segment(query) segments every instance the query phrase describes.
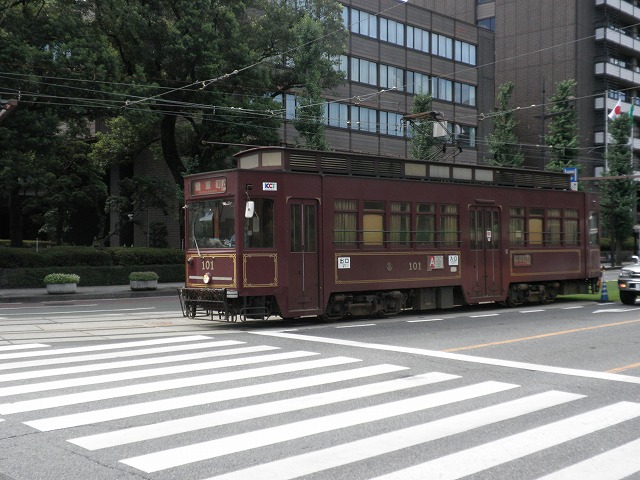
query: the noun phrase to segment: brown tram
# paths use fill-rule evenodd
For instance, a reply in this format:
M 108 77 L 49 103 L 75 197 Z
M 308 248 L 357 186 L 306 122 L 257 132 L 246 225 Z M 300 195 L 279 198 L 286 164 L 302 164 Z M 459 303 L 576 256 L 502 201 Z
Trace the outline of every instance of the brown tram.
M 185 178 L 186 285 L 179 293 L 184 316 L 203 314 L 229 322 L 250 318 L 319 316 L 328 319 L 365 315 L 391 315 L 406 309 L 423 310 L 492 301 L 514 306 L 532 301 L 551 302 L 560 294 L 597 292 L 600 275 L 598 225 L 598 203 L 595 195 L 571 190 L 567 174 L 485 166 L 426 162 L 349 153 L 327 152 L 279 147 L 259 147 L 236 154 L 236 169 L 190 175 Z

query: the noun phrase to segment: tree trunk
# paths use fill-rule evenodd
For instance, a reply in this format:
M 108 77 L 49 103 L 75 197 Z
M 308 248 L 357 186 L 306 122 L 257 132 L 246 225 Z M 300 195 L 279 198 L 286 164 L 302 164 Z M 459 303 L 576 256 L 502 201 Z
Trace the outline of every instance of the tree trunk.
M 186 170 L 180 158 L 175 139 L 176 116 L 170 115 L 166 115 L 162 117 L 161 126 L 161 145 L 164 159 L 176 183 L 182 188 L 183 182 L 183 178 L 182 173 Z
M 23 206 L 23 197 L 20 193 L 19 189 L 15 188 L 10 192 L 9 201 L 10 225 L 10 243 L 11 247 L 23 247 L 23 218 L 22 214 Z

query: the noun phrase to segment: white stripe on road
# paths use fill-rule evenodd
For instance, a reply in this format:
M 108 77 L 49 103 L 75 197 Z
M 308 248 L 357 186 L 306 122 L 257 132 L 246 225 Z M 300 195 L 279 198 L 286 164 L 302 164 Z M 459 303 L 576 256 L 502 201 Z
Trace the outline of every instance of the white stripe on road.
M 403 390 L 459 378 L 459 376 L 435 372 L 409 377 L 405 377 L 382 382 L 352 387 L 283 400 L 242 407 L 158 423 L 108 432 L 69 440 L 69 442 L 90 450 L 94 450 L 149 440 L 192 431 L 285 413 L 357 399 Z
M 195 462 L 241 452 L 251 449 L 283 442 L 316 434 L 390 418 L 469 399 L 517 388 L 518 385 L 490 381 L 477 384 L 359 409 L 245 433 L 130 458 L 120 462 L 148 473 L 154 472 Z
M 64 395 L 0 404 L 0 414 L 9 414 L 39 410 L 109 399 L 125 397 L 189 387 L 265 376 L 327 366 L 332 366 L 361 361 L 361 360 L 345 357 L 335 357 L 327 359 L 273 366 L 230 372 L 218 373 L 200 376 L 146 383 Z M 317 353 L 300 351 L 281 354 L 289 359 L 317 355 Z
M 279 460 L 214 477 L 207 480 L 244 480 L 249 479 L 272 480 L 290 480 L 318 472 L 418 445 L 517 417 L 579 399 L 585 396 L 555 391 L 549 391 L 423 424 L 386 433 L 345 444 L 338 445 L 321 450 Z
M 98 354 L 83 355 L 67 357 L 24 361 L 8 363 L 4 364 L 0 363 L 0 370 L 6 370 L 22 368 L 29 368 L 59 364 L 65 364 L 119 358 L 123 358 L 137 356 L 151 355 L 161 353 L 166 353 L 179 351 L 196 350 L 229 345 L 228 341 L 210 341 L 197 343 L 176 345 L 135 350 L 129 350 Z M 241 344 L 245 342 L 235 342 Z
M 189 342 L 199 340 L 211 340 L 211 337 L 198 335 L 193 336 L 175 337 L 141 341 L 116 343 L 59 349 L 50 350 L 35 352 L 24 352 L 0 355 L 0 361 L 18 358 L 40 356 L 61 355 L 106 350 L 110 350 L 143 346 L 160 345 L 174 343 Z
M 50 431 L 126 418 L 202 405 L 222 402 L 306 388 L 401 371 L 409 368 L 395 365 L 382 364 L 373 366 L 309 376 L 260 384 L 214 391 L 171 398 L 167 399 L 109 408 L 24 422 L 26 424 L 41 431 Z
M 106 370 L 110 370 L 167 363 L 189 361 L 197 360 L 219 356 L 236 354 L 244 348 L 234 348 L 236 349 L 218 350 L 214 350 L 178 355 L 173 355 L 115 362 L 91 364 L 67 367 L 56 368 L 4 374 L 0 374 L 0 383 L 12 381 L 23 380 L 73 374 Z M 234 346 L 245 342 L 229 340 L 230 341 L 209 342 L 205 344 L 214 347 Z M 275 349 L 280 347 L 269 347 Z M 183 345 L 179 348 L 183 349 Z
M 119 381 L 190 372 L 245 365 L 298 358 L 299 354 L 291 357 L 289 353 L 274 354 L 221 360 L 180 365 L 116 373 L 37 383 L 0 388 L 0 397 L 67 388 L 100 384 Z M 261 346 L 214 351 L 215 356 L 238 355 L 278 349 L 277 347 Z
M 626 478 L 635 473 L 640 472 L 640 457 L 637 452 L 640 452 L 640 439 L 639 439 L 590 458 L 586 460 L 543 477 L 537 480 L 564 480 L 587 479 L 610 480 L 621 480 Z
M 435 358 L 439 358 L 459 361 L 533 371 L 612 381 L 629 383 L 640 384 L 640 377 L 602 372 L 550 366 L 530 363 L 467 355 L 449 352 L 409 347 L 360 342 L 356 341 L 306 335 L 286 333 L 279 331 L 254 331 L 250 334 L 309 341 L 312 342 L 342 345 L 375 350 L 398 352 Z
M 614 404 L 507 437 L 472 448 L 454 453 L 434 460 L 378 477 L 374 480 L 423 480 L 427 478 L 442 480 L 453 480 L 469 476 L 482 471 L 523 457 L 640 416 L 640 403 L 620 402 Z M 589 478 L 587 477 L 572 477 L 576 478 Z

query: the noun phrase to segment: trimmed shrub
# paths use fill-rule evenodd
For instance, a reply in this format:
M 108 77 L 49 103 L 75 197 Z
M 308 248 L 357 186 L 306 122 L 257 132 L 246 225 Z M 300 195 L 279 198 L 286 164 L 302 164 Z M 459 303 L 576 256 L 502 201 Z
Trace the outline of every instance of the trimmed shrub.
M 52 273 L 45 276 L 43 280 L 45 285 L 54 284 L 79 283 L 80 278 L 77 274 L 57 273 Z
M 129 275 L 129 281 L 151 281 L 156 280 L 156 282 L 159 278 L 158 273 L 151 271 L 146 271 L 142 272 L 136 271 L 138 272 L 131 272 Z

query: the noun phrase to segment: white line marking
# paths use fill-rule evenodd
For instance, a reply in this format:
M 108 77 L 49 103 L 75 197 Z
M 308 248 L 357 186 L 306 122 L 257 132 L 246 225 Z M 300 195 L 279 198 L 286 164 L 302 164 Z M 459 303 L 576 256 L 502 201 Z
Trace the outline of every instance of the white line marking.
M 631 308 L 616 308 L 614 309 L 596 310 L 593 312 L 594 314 L 599 313 L 623 313 L 637 310 L 639 309 Z
M 440 458 L 378 477 L 374 480 L 423 480 L 427 478 L 442 480 L 453 480 L 472 475 L 487 469 L 549 448 L 640 416 L 640 403 L 620 402 L 615 404 L 552 423 L 475 447 L 444 456 Z
M 156 307 L 123 308 L 121 309 L 106 309 L 84 310 L 58 311 L 50 311 L 51 305 L 46 307 L 34 307 L 37 308 L 45 308 L 49 310 L 45 313 L 37 312 L 25 312 L 10 314 L 5 314 L 9 316 L 43 316 L 50 317 L 60 315 L 64 315 L 91 314 L 108 312 L 115 315 L 118 314 L 112 312 L 134 312 L 143 310 L 147 311 L 156 309 Z M 80 305 L 85 307 L 94 305 L 88 304 L 90 305 Z
M 288 373 L 311 368 L 318 368 L 326 366 L 332 366 L 359 361 L 361 360 L 344 357 L 335 357 L 327 359 L 256 368 L 232 372 L 218 373 L 172 380 L 167 380 L 77 393 L 47 397 L 4 404 L 0 404 L 0 414 L 8 414 L 45 409 L 91 402 L 108 399 L 119 398 L 182 388 L 243 379 L 254 378 L 283 373 Z M 287 353 L 289 359 L 305 357 L 319 354 L 305 351 Z
M 0 397 L 75 387 L 93 385 L 135 379 L 171 375 L 190 372 L 245 365 L 298 358 L 299 355 L 290 356 L 286 353 L 273 354 L 212 361 L 208 362 L 191 363 L 166 367 L 128 371 L 117 373 L 43 382 L 0 388 Z M 216 356 L 237 355 L 260 352 L 277 349 L 276 347 L 260 346 L 255 346 L 230 350 L 215 351 Z
M 359 342 L 355 341 L 286 333 L 278 332 L 254 331 L 249 333 L 258 335 L 309 341 L 312 342 L 342 345 L 378 350 L 398 352 L 467 362 L 550 373 L 596 379 L 629 383 L 640 384 L 640 377 L 636 377 L 618 374 L 550 366 L 482 357 L 478 357 L 448 352 L 437 351 L 417 348 Z
M 272 480 L 289 480 L 314 473 L 418 445 L 517 417 L 579 399 L 585 396 L 555 391 L 549 391 L 438 420 L 386 433 L 356 441 L 256 466 L 210 478 L 209 480 L 244 480 L 249 479 Z
M 581 306 L 574 306 L 566 307 L 562 307 L 563 310 L 580 309 L 585 307 L 583 306 L 579 305 Z
M 415 323 L 428 322 L 432 322 L 441 321 L 445 319 L 443 318 L 431 318 L 429 319 L 424 319 L 412 320 L 408 320 L 407 323 Z
M 19 345 L 8 345 L 0 346 L 0 352 L 3 352 L 11 350 L 21 350 L 37 348 L 41 348 L 45 347 L 50 348 L 50 345 L 44 344 L 21 344 Z
M 25 422 L 28 425 L 41 431 L 50 431 L 126 418 L 167 411 L 252 397 L 328 384 L 406 370 L 408 367 L 384 364 L 373 366 L 296 378 L 260 384 L 176 397 L 160 400 L 60 416 Z
M 185 418 L 98 434 L 69 440 L 69 442 L 90 450 L 94 450 L 149 440 L 192 431 L 285 413 L 362 398 L 403 390 L 459 378 L 459 376 L 435 372 L 430 373 L 325 392 L 283 400 L 236 408 Z
M 203 352 L 139 359 L 105 363 L 88 364 L 76 366 L 55 368 L 40 370 L 34 370 L 26 372 L 20 372 L 4 374 L 0 374 L 0 383 L 12 381 L 23 380 L 73 374 L 106 370 L 111 370 L 150 365 L 156 365 L 166 363 L 198 360 L 225 355 L 231 355 L 241 353 L 243 348 L 233 348 L 235 349 L 217 350 L 208 350 Z M 207 342 L 203 344 L 218 348 L 221 347 L 239 345 L 245 342 L 230 340 L 229 341 Z M 280 349 L 277 347 L 268 347 L 271 349 Z M 183 345 L 179 349 L 184 350 Z
M 245 451 L 251 449 L 283 442 L 312 435 L 390 418 L 469 399 L 517 388 L 518 385 L 490 381 L 482 383 L 396 401 L 292 423 L 203 442 L 121 460 L 120 462 L 148 473 L 154 472 L 199 461 Z
M 198 335 L 196 336 L 191 336 L 167 338 L 141 341 L 116 343 L 90 346 L 69 348 L 34 352 L 25 352 L 6 354 L 0 355 L 0 360 L 5 360 L 28 357 L 32 358 L 36 356 L 62 355 L 105 350 L 112 350 L 124 348 L 129 348 L 143 346 L 160 345 L 173 343 L 190 342 L 198 340 L 211 340 L 211 337 Z
M 541 309 L 532 309 L 534 310 L 528 310 L 520 311 L 518 312 L 522 314 L 535 313 L 544 312 L 547 310 Z
M 151 355 L 180 351 L 199 350 L 218 347 L 226 341 L 211 341 L 209 342 L 193 343 L 135 350 L 127 350 L 115 352 L 67 357 L 25 361 L 9 363 L 4 364 L 0 363 L 0 370 L 6 370 L 22 368 L 46 366 L 99 360 Z
M 363 327 L 376 326 L 376 324 L 359 324 L 355 325 L 350 325 L 336 326 L 335 328 L 339 329 L 346 328 L 356 328 Z
M 494 314 L 489 314 L 471 315 L 468 317 L 472 318 L 479 318 L 490 317 L 499 316 L 499 314 L 498 313 L 492 313 Z
M 640 471 L 640 456 L 637 455 L 640 450 L 640 439 L 639 439 L 598 455 L 576 464 L 540 478 L 539 480 L 564 480 L 587 479 L 610 480 L 622 480 Z

